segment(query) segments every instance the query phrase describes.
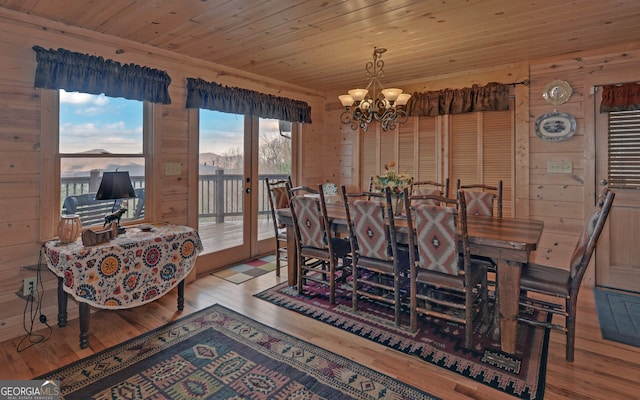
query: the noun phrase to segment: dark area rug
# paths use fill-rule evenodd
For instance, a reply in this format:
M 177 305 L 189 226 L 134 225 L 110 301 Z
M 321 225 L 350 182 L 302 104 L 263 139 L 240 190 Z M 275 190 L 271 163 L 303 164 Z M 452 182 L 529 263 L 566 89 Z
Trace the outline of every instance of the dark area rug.
M 638 347 L 640 347 L 640 295 L 601 288 L 594 288 L 594 295 L 597 313 L 602 334 L 604 339 L 618 342 Z
M 259 298 L 334 326 L 354 334 L 411 355 L 514 396 L 527 399 L 543 399 L 544 393 L 549 336 L 549 330 L 520 323 L 518 330 L 516 355 L 501 352 L 499 340 L 491 339 L 491 326 L 484 326 L 479 322 L 474 328 L 474 349 L 467 349 L 462 346 L 464 341 L 464 326 L 440 319 L 421 317 L 417 332 L 413 333 L 408 330 L 408 312 L 400 328 L 393 323 L 393 310 L 381 304 L 363 299 L 359 301 L 360 311 L 352 311 L 351 286 L 348 282 L 337 285 L 335 306 L 329 303 L 327 286 L 310 282 L 303 294 L 298 295 L 296 287 L 289 287 L 284 283 L 255 295 Z M 541 320 L 551 317 L 548 313 L 543 312 L 533 315 Z
M 343 357 L 307 343 L 218 305 L 214 305 L 138 337 L 35 379 L 60 380 L 63 399 L 239 399 L 243 398 L 264 399 L 436 399 L 433 396 Z

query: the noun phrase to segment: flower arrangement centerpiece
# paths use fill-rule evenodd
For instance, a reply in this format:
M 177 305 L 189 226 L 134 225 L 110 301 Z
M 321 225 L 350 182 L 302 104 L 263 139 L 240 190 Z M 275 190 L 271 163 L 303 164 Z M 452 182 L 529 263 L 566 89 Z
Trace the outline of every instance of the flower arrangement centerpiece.
M 399 215 L 402 211 L 403 197 L 404 188 L 410 188 L 412 183 L 412 177 L 408 175 L 399 173 L 392 168 L 396 165 L 394 161 L 390 161 L 389 163 L 384 165 L 385 173 L 381 175 L 377 175 L 374 180 L 374 189 L 382 191 L 388 186 L 394 199 L 393 203 L 395 215 Z

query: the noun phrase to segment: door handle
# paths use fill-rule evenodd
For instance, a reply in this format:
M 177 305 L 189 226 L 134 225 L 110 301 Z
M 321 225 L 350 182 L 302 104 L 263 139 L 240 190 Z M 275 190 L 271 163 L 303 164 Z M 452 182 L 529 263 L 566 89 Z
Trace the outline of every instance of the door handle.
M 608 180 L 606 179 L 601 179 L 599 182 L 600 186 L 607 186 L 608 184 Z

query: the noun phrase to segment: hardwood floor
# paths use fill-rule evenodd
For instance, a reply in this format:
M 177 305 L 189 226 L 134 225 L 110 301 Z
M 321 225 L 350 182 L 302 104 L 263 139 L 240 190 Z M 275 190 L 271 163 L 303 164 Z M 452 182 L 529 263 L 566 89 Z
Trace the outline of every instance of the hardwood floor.
M 199 309 L 218 303 L 289 334 L 330 350 L 422 389 L 443 399 L 512 399 L 512 397 L 450 372 L 319 322 L 257 299 L 252 295 L 287 279 L 286 267 L 278 279 L 273 272 L 238 285 L 207 275 L 187 284 L 185 308 L 181 313 L 176 311 L 176 289 L 157 301 L 138 308 L 116 311 L 97 311 L 91 315 L 90 347 L 81 351 L 78 344 L 79 324 L 76 318 L 63 328 L 54 327 L 50 340 L 18 353 L 16 349 L 21 337 L 0 344 L 0 380 L 29 379 L 90 355 Z M 545 399 L 624 399 L 637 398 L 640 385 L 640 348 L 602 340 L 591 289 L 583 288 L 579 297 L 575 363 L 565 362 L 565 336 L 558 332 L 551 332 Z

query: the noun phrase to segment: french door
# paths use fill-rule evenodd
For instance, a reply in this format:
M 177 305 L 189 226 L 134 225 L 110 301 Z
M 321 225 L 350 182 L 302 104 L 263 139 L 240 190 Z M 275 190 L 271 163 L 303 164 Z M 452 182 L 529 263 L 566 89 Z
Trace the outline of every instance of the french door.
M 265 176 L 291 175 L 291 137 L 283 136 L 278 120 L 262 119 L 255 117 L 204 110 L 199 111 L 198 216 L 198 229 L 205 249 L 199 257 L 198 274 L 261 256 L 274 250 L 274 235 L 264 181 Z

